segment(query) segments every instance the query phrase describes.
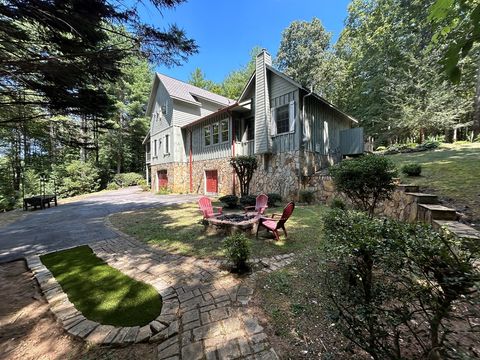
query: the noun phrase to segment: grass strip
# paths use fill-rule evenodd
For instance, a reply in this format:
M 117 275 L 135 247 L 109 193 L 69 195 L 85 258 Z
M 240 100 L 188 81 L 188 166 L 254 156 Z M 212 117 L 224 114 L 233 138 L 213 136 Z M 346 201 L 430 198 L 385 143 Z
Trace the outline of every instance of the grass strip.
M 41 261 L 53 274 L 70 300 L 75 306 L 87 318 L 105 325 L 124 326 L 142 326 L 147 324 L 159 315 L 162 307 L 162 300 L 157 291 L 150 285 L 135 280 L 108 265 L 94 254 L 87 245 L 41 256 Z

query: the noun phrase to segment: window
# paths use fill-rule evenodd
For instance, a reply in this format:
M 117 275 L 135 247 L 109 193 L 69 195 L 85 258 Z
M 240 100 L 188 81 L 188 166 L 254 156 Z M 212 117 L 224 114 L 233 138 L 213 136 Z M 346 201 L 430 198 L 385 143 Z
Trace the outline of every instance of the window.
M 289 106 L 288 104 L 279 107 L 275 109 L 276 113 L 276 134 L 280 134 L 289 132 Z
M 247 119 L 246 120 L 246 139 L 247 141 L 255 139 L 254 138 L 254 118 L 252 117 Z
M 227 119 L 220 121 L 221 129 L 221 141 L 224 142 L 228 141 L 229 139 L 229 123 L 228 119 Z
M 156 158 L 157 154 L 157 141 L 155 138 L 154 143 L 154 155 Z
M 164 116 L 166 116 L 167 112 L 167 103 L 164 103 L 166 104 L 161 106 L 161 111 Z
M 169 135 L 165 135 L 165 154 L 169 154 L 170 152 L 170 142 L 169 137 L 170 137 Z
M 219 141 L 219 125 L 218 123 L 214 123 L 213 125 L 212 123 L 212 142 L 213 144 L 217 144 Z
M 210 126 L 205 126 L 204 129 L 204 140 L 205 146 L 207 146 L 211 144 L 211 133 Z

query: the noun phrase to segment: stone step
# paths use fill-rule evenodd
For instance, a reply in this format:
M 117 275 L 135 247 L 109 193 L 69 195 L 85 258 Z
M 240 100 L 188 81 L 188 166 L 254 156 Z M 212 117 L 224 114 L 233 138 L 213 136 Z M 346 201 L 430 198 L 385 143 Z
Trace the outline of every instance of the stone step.
M 418 204 L 417 216 L 417 220 L 432 224 L 434 220 L 457 220 L 457 214 L 455 209 L 449 208 L 442 205 L 436 204 Z
M 438 204 L 438 197 L 439 196 L 430 194 L 415 192 L 406 192 L 406 194 L 415 197 L 415 201 L 419 204 Z
M 473 228 L 465 224 L 461 223 L 457 221 L 439 220 L 433 220 L 432 225 L 435 229 L 440 229 L 444 227 L 451 232 L 456 235 L 460 238 L 474 240 L 480 240 L 480 232 Z
M 419 186 L 415 185 L 407 184 L 397 184 L 397 189 L 401 191 L 408 192 L 410 192 L 415 193 L 419 191 Z

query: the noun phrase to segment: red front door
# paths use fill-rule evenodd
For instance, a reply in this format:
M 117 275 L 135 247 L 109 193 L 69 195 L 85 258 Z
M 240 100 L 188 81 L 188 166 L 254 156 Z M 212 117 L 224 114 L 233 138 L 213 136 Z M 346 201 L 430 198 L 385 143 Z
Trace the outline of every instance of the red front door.
M 158 180 L 159 188 L 166 188 L 168 185 L 168 181 L 167 170 L 162 170 L 158 171 Z
M 206 192 L 209 193 L 217 193 L 218 191 L 218 177 L 217 170 L 207 170 L 205 171 L 206 177 Z

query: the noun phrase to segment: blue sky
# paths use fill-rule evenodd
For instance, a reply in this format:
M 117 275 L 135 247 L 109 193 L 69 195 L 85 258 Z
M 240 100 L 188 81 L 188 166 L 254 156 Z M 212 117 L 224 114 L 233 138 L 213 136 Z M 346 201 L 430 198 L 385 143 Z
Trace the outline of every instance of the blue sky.
M 248 61 L 250 50 L 255 46 L 266 48 L 274 57 L 279 47 L 282 31 L 294 20 L 310 20 L 314 17 L 319 17 L 327 31 L 331 32 L 335 41 L 343 27 L 343 22 L 346 17 L 349 0 L 247 0 L 243 1 L 221 0 L 190 0 L 171 11 L 164 11 L 163 17 L 155 10 L 144 8 L 140 11 L 144 20 L 162 27 L 166 24 L 176 23 L 186 30 L 188 36 L 195 39 L 200 48 L 199 53 L 189 58 L 188 62 L 178 67 L 167 68 L 159 65 L 156 70 L 178 79 L 186 81 L 191 73 L 196 67 L 200 67 L 209 79 L 219 82 L 231 71 L 243 65 Z

